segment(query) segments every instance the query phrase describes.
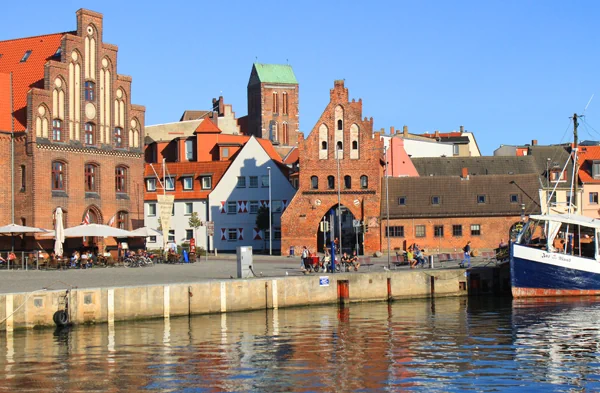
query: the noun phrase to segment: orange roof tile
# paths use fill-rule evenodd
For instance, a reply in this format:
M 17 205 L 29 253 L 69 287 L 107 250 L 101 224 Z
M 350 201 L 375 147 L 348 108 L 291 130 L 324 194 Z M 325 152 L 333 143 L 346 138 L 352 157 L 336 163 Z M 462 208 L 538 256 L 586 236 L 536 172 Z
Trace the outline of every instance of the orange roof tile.
M 222 132 L 218 127 L 217 125 L 213 123 L 210 119 L 206 118 L 198 125 L 198 126 L 195 131 L 195 133 L 220 133 Z
M 4 74 L 0 73 L 0 131 L 10 131 L 12 127 L 11 128 L 12 119 L 11 115 L 10 90 L 10 74 Z
M 284 161 L 285 164 L 292 164 L 296 163 L 299 159 L 299 149 L 295 147 L 285 158 Z
M 600 184 L 600 179 L 595 179 L 592 175 L 592 161 L 596 160 L 600 160 L 600 146 L 587 146 L 583 147 L 580 145 L 578 155 L 578 160 L 580 164 L 579 173 L 579 177 L 581 182 L 586 183 L 593 183 Z
M 27 92 L 32 88 L 44 88 L 44 64 L 53 57 L 57 50 L 60 46 L 62 37 L 67 33 L 56 33 L 47 35 L 37 36 L 4 41 L 0 41 L 0 73 L 12 73 L 13 81 L 13 112 L 16 120 L 14 126 L 16 131 L 21 131 L 26 129 L 27 101 Z M 28 50 L 31 50 L 31 54 L 26 61 L 20 62 Z M 5 91 L 0 94 L 6 94 Z

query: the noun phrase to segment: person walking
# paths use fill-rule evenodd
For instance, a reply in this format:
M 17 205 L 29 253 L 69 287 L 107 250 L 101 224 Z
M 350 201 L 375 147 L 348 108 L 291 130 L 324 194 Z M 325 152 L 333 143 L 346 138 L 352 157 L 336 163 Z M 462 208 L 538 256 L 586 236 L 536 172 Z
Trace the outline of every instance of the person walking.
M 460 264 L 461 269 L 465 264 L 465 260 L 467 263 L 467 268 L 470 268 L 471 260 L 470 262 L 471 245 L 470 247 L 471 241 L 468 241 L 466 245 L 463 248 L 464 253 L 464 257 Z
M 306 267 L 306 263 L 309 256 L 309 252 L 306 246 L 303 246 L 303 250 L 301 256 L 301 269 L 305 269 Z

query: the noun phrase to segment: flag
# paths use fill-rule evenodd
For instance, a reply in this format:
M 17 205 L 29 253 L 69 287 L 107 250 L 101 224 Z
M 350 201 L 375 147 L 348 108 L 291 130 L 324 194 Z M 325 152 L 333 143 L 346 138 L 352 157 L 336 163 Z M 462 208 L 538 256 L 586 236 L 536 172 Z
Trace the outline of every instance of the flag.
M 107 225 L 112 227 L 113 226 L 115 222 L 116 214 L 112 216 L 109 220 L 107 224 Z
M 83 225 L 87 225 L 90 224 L 89 208 L 86 212 L 86 214 L 82 222 Z

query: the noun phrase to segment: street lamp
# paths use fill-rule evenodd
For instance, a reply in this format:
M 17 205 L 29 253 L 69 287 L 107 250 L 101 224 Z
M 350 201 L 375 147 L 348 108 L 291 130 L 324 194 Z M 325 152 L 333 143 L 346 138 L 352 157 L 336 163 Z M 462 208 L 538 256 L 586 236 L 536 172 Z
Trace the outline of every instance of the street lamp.
M 525 219 L 525 205 L 523 202 L 521 205 L 521 219 L 524 223 Z
M 268 182 L 269 202 L 269 255 L 272 255 L 272 215 L 271 196 L 271 166 L 267 167 L 268 171 Z

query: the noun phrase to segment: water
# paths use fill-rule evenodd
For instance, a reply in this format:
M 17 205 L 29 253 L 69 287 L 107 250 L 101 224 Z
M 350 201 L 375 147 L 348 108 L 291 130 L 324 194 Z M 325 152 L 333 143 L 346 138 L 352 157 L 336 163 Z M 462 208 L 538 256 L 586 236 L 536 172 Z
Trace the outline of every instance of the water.
M 137 322 L 118 323 L 114 325 L 82 326 L 55 332 L 51 330 L 19 331 L 0 339 L 0 392 L 129 392 L 133 391 L 198 392 L 406 392 L 494 392 L 503 391 L 526 392 L 568 392 L 599 391 L 600 300 L 582 299 L 519 302 L 508 299 L 466 299 L 450 298 L 433 301 L 425 300 L 404 302 L 353 304 L 343 310 L 333 306 L 289 309 Z

